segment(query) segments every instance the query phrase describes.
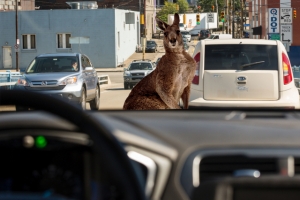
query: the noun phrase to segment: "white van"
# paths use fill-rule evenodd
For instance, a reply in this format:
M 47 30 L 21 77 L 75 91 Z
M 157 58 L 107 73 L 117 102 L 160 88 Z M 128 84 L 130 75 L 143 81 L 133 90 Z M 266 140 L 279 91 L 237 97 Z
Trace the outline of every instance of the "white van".
M 212 34 L 207 38 L 206 39 L 206 40 L 215 39 L 232 39 L 232 35 L 230 34 Z
M 193 57 L 197 63 L 196 73 L 191 86 L 190 103 L 190 107 L 266 107 L 289 108 L 299 108 L 299 94 L 294 82 L 294 79 L 289 58 L 285 48 L 281 42 L 277 40 L 245 39 L 229 39 L 227 40 L 203 40 L 199 41 L 194 50 Z

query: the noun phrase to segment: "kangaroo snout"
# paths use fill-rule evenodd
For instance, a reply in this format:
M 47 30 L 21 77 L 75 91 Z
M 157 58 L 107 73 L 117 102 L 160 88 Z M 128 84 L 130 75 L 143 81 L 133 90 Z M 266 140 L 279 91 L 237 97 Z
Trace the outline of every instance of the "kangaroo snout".
M 177 45 L 176 44 L 176 38 L 172 38 L 171 37 L 170 42 L 172 45 L 173 46 Z

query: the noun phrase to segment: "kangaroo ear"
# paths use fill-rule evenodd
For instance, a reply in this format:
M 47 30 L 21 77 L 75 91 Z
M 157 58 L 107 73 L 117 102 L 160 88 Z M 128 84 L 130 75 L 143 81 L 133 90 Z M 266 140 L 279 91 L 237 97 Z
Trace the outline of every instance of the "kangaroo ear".
M 174 17 L 173 25 L 179 25 L 180 19 L 178 13 L 176 13 L 175 12 Z
M 169 25 L 158 18 L 156 16 L 156 21 L 158 25 L 161 30 L 165 31 L 165 28 L 166 30 Z

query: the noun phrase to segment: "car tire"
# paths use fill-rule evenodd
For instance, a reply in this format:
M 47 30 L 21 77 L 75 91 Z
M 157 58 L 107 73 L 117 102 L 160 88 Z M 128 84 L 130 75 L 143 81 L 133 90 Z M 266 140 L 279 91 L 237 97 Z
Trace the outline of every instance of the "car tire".
M 95 98 L 89 102 L 90 104 L 91 111 L 92 110 L 100 110 L 100 88 L 98 84 L 96 87 L 95 96 Z
M 81 98 L 80 99 L 79 106 L 84 110 L 86 110 L 86 91 L 84 87 L 82 87 Z
M 124 83 L 124 89 L 129 89 L 129 84 L 128 83 Z

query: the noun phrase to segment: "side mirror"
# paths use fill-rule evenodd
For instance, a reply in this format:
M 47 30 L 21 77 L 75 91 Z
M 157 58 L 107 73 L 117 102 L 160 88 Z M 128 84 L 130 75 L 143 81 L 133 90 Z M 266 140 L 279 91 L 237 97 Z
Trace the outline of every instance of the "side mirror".
M 123 71 L 127 71 L 128 69 L 127 68 L 123 68 Z

